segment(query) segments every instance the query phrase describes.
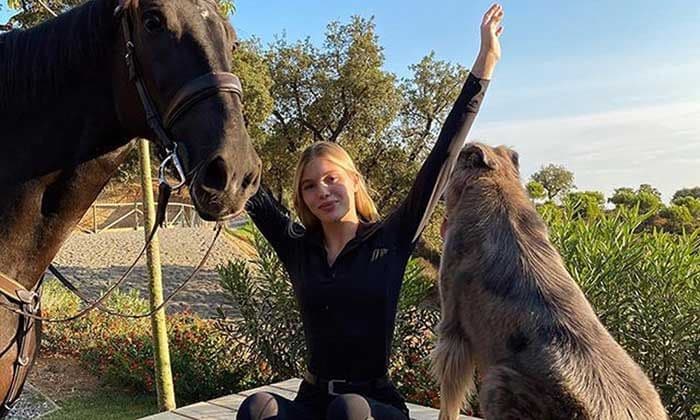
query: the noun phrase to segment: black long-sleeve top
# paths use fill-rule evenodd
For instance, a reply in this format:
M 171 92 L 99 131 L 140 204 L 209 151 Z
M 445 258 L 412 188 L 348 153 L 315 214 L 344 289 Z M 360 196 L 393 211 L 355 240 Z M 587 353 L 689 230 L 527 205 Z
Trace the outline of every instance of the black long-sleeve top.
M 455 104 L 444 124 L 434 147 L 421 168 L 408 195 L 398 208 L 382 221 L 374 223 L 361 223 L 354 238 L 347 243 L 330 267 L 327 260 L 321 229 L 304 231 L 303 227 L 295 225 L 295 230 L 304 233 L 298 237 L 290 233 L 290 213 L 263 188 L 249 200 L 246 208 L 254 223 L 273 247 L 290 276 L 295 294 L 301 311 L 308 354 L 310 372 L 325 379 L 366 380 L 380 377 L 387 374 L 399 294 L 406 265 L 413 249 L 447 183 L 448 177 L 482 102 L 489 81 L 469 75 Z

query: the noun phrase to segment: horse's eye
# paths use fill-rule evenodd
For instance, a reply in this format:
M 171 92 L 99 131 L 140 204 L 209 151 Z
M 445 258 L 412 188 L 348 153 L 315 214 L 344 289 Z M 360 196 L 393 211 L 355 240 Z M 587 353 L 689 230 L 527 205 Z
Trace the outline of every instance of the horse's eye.
M 145 12 L 143 19 L 144 26 L 147 31 L 151 33 L 161 32 L 164 28 L 163 22 L 164 20 L 162 16 L 157 12 Z

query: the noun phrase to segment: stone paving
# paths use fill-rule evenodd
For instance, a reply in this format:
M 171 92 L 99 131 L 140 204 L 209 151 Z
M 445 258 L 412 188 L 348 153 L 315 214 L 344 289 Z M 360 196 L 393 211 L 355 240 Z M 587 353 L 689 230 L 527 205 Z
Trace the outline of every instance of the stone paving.
M 6 420 L 18 420 L 33 419 L 54 412 L 60 408 L 50 399 L 31 384 L 25 383 L 21 396 L 11 411 L 6 418 Z

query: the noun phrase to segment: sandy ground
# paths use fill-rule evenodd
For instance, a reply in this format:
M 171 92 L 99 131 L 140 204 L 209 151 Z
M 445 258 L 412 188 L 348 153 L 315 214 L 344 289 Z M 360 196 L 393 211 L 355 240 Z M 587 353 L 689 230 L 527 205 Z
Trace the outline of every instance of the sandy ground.
M 144 231 L 127 229 L 96 234 L 87 234 L 77 231 L 67 240 L 54 261 L 64 275 L 73 281 L 78 288 L 92 298 L 97 297 L 124 273 L 142 248 L 144 243 Z M 168 307 L 168 313 L 178 312 L 188 308 L 204 317 L 216 316 L 216 309 L 219 305 L 229 314 L 235 314 L 235 309 L 226 298 L 218 282 L 217 266 L 226 265 L 231 260 L 237 258 L 245 258 L 245 254 L 233 240 L 222 233 L 205 265 L 197 276 L 176 296 Z M 214 236 L 214 230 L 211 226 L 194 228 L 168 228 L 159 231 L 160 250 L 164 289 L 166 296 L 186 279 L 202 258 Z M 127 280 L 123 283 L 121 290 L 138 289 L 144 298 L 148 298 L 148 279 L 145 256 L 143 257 Z

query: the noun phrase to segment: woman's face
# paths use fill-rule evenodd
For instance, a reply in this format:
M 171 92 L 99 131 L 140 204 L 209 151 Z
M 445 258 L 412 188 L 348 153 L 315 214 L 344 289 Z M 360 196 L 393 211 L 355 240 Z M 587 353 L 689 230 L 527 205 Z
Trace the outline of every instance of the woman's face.
M 304 203 L 310 210 L 323 224 L 344 221 L 358 221 L 355 203 L 355 193 L 357 186 L 356 180 L 342 168 L 323 158 L 315 158 L 305 166 L 301 180 L 301 192 Z

